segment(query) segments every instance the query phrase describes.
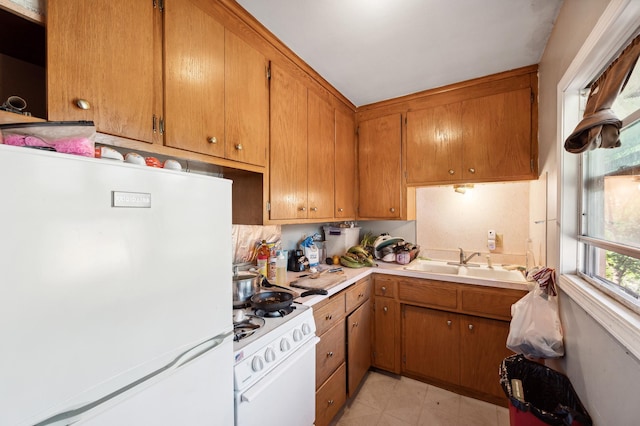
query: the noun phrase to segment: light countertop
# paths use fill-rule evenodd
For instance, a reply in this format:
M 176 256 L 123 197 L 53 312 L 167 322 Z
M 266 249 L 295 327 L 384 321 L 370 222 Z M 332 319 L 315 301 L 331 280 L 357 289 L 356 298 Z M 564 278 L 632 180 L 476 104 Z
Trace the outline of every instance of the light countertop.
M 312 306 L 321 301 L 349 287 L 359 280 L 373 273 L 393 275 L 397 276 L 427 279 L 466 284 L 509 289 L 528 290 L 526 281 L 521 283 L 494 280 L 467 276 L 433 273 L 418 271 L 406 270 L 404 265 L 379 262 L 377 267 L 366 267 L 354 269 L 342 267 L 347 280 L 327 290 L 329 295 L 311 295 L 303 298 L 297 297 L 295 301 L 308 306 Z M 293 281 L 301 275 L 309 272 L 295 272 L 287 271 L 287 284 Z M 288 285 L 283 286 L 299 296 L 305 290 L 300 288 L 292 287 Z

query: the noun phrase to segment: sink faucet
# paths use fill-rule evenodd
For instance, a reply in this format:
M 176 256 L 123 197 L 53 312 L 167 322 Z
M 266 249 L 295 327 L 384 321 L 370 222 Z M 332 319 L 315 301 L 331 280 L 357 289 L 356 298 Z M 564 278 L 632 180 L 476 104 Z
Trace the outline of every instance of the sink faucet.
M 479 256 L 482 254 L 479 252 L 475 252 L 465 258 L 465 254 L 462 248 L 459 248 L 460 252 L 460 264 L 462 265 L 466 265 L 470 259 L 471 260 L 474 256 Z

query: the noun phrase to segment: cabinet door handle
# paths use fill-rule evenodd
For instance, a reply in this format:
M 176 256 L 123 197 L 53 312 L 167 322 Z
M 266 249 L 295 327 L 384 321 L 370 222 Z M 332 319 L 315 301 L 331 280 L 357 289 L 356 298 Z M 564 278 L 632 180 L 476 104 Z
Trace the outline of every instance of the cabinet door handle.
M 393 208 L 390 208 L 390 212 L 393 213 L 395 212 L 395 208 L 391 207 Z
M 450 175 L 454 175 L 455 173 L 456 172 L 452 169 L 449 169 L 448 172 Z
M 90 103 L 86 100 L 84 99 L 76 99 L 75 102 L 76 106 L 80 109 L 85 110 L 89 110 L 91 107 Z
M 468 170 L 471 174 L 475 174 L 475 168 L 469 168 Z
M 207 141 L 212 144 L 217 144 L 217 142 L 218 142 L 216 137 L 209 137 L 208 136 Z
M 243 150 L 243 148 L 242 144 L 236 144 L 235 147 L 236 150 Z
M 318 208 L 317 207 L 313 207 L 312 206 L 311 211 L 316 212 L 318 211 Z
M 299 208 L 298 210 L 303 212 L 306 211 L 306 207 L 299 207 Z
M 473 330 L 474 328 L 473 324 L 469 324 L 468 326 L 469 330 Z
M 328 314 L 327 316 L 326 314 L 325 320 L 331 320 L 332 318 L 332 314 Z
M 332 358 L 334 354 L 331 350 L 330 352 L 327 353 L 327 358 Z
M 343 208 L 338 208 L 338 212 L 342 213 L 344 211 Z
M 356 323 L 353 323 L 353 327 L 358 327 L 359 323 L 358 322 L 354 322 Z
M 335 400 L 331 399 L 327 401 L 329 407 L 330 406 L 334 404 L 334 401 Z
M 451 326 L 452 325 L 452 321 L 450 320 L 448 320 L 447 323 L 448 326 Z
M 361 294 L 358 294 L 358 299 L 362 298 L 363 296 L 364 298 L 364 294 L 363 293 L 359 293 Z
M 388 312 L 388 308 L 389 307 L 385 306 L 384 305 L 383 310 L 385 313 Z

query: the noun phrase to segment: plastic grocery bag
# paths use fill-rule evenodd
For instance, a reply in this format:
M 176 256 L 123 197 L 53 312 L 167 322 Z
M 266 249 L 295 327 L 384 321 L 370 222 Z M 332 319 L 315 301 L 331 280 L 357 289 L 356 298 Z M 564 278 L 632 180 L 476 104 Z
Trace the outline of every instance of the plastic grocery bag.
M 564 355 L 563 334 L 559 316 L 557 293 L 555 287 L 555 270 L 548 268 L 532 271 L 527 278 L 536 281 L 536 285 L 528 294 L 512 305 L 511 310 L 512 318 L 506 346 L 511 350 L 529 357 L 540 358 L 556 358 Z

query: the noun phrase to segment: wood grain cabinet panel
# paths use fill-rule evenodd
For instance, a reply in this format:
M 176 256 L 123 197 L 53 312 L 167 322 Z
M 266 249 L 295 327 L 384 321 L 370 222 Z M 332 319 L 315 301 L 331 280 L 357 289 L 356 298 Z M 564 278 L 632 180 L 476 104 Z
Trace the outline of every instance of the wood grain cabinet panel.
M 319 337 L 340 321 L 344 317 L 345 311 L 345 297 L 344 293 L 340 293 L 332 298 L 326 303 L 318 307 L 314 307 L 314 318 L 316 326 L 316 333 Z
M 231 31 L 226 30 L 225 35 L 225 149 L 225 157 L 230 160 L 266 167 L 269 137 L 269 86 L 267 76 L 268 62 L 264 55 L 246 43 Z
M 402 168 L 401 155 L 402 151 L 401 130 L 402 118 L 401 114 L 392 114 L 360 122 L 358 133 L 359 137 L 358 152 L 359 191 L 358 206 L 358 214 L 359 218 L 384 219 L 401 219 L 402 187 Z
M 374 321 L 372 360 L 374 366 L 381 369 L 398 374 L 400 371 L 400 323 L 400 306 L 398 302 L 390 298 L 380 297 L 376 297 L 374 309 Z
M 336 219 L 347 220 L 356 218 L 356 184 L 357 180 L 356 157 L 355 118 L 354 113 L 336 109 L 335 114 L 335 126 L 336 130 L 335 145 L 335 200 L 334 215 Z
M 160 108 L 156 109 L 156 102 L 163 96 L 154 89 L 162 77 L 154 75 L 154 66 L 163 59 L 154 53 L 154 29 L 160 12 L 153 7 L 152 2 L 123 0 L 95 1 L 71 0 L 52 0 L 47 2 L 47 99 L 48 119 L 53 121 L 76 120 L 93 120 L 99 132 L 151 143 L 154 137 L 152 124 L 153 114 L 160 115 Z M 86 100 L 88 109 L 78 106 L 77 100 Z
M 403 314 L 403 356 L 404 364 L 403 371 L 412 374 L 456 385 L 460 384 L 460 363 L 461 357 L 459 347 L 460 333 L 459 314 L 412 306 L 405 306 Z
M 380 297 L 395 298 L 397 294 L 397 282 L 398 278 L 390 276 L 385 276 L 377 274 L 374 277 L 374 293 L 376 297 Z
M 460 355 L 463 361 L 460 365 L 460 384 L 483 394 L 493 395 L 497 400 L 505 400 L 505 395 L 499 383 L 499 366 L 502 360 L 514 353 L 506 348 L 506 341 L 509 331 L 509 322 L 471 316 L 464 316 L 460 315 Z
M 347 333 L 347 343 L 348 353 L 347 357 L 348 365 L 348 375 L 347 390 L 349 397 L 353 396 L 371 365 L 371 301 L 367 300 L 348 316 L 346 321 Z
M 346 312 L 351 312 L 361 304 L 368 300 L 370 296 L 371 292 L 371 280 L 370 276 L 360 280 L 346 290 Z
M 399 298 L 403 301 L 416 303 L 434 307 L 456 309 L 458 305 L 457 296 L 457 288 L 455 284 L 430 280 L 410 279 L 399 281 L 398 288 Z
M 165 145 L 190 151 L 221 157 L 225 154 L 225 27 L 211 15 L 199 7 L 194 0 L 184 1 L 168 1 L 164 12 L 165 88 L 164 92 L 165 102 Z
M 316 347 L 316 386 L 320 387 L 339 366 L 344 363 L 346 358 L 345 341 L 345 321 L 341 320 L 322 335 L 321 340 Z
M 316 415 L 315 426 L 327 426 L 346 402 L 347 397 L 346 388 L 346 364 L 342 364 L 322 386 L 316 391 Z

